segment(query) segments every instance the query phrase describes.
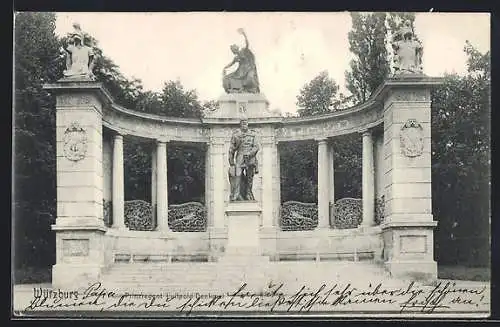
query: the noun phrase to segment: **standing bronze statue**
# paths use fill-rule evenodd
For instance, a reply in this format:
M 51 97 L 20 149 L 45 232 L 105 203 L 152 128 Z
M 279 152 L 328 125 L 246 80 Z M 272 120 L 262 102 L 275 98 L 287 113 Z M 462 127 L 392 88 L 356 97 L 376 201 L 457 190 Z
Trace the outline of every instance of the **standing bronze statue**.
M 251 201 L 255 200 L 252 190 L 253 184 L 253 176 L 258 173 L 258 162 L 256 156 L 260 148 L 254 132 L 248 129 L 248 122 L 245 118 L 240 121 L 240 129 L 234 133 L 231 139 L 229 154 L 229 162 L 230 166 L 229 171 L 229 177 L 231 188 L 230 201 Z
M 223 70 L 223 87 L 226 93 L 260 93 L 259 83 L 254 55 L 249 48 L 249 43 L 246 35 L 243 29 L 239 28 L 238 32 L 243 35 L 245 42 L 245 46 L 240 49 L 235 43 L 229 47 L 235 56 L 231 63 L 225 66 Z M 238 68 L 233 72 L 227 75 L 226 70 L 238 62 Z

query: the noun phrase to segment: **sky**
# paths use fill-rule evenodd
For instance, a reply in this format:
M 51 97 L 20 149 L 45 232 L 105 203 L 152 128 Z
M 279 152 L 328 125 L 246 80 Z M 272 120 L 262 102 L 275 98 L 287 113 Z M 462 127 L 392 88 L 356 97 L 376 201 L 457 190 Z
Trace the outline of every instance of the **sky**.
M 345 93 L 345 73 L 353 56 L 349 53 L 348 34 L 351 28 L 351 20 L 348 12 L 316 13 L 209 13 L 205 12 L 159 13 L 73 13 L 57 13 L 56 33 L 61 36 L 73 30 L 72 23 L 79 22 L 82 30 L 96 38 L 104 54 L 115 62 L 126 77 L 141 79 L 145 90 L 160 91 L 165 81 L 178 80 L 188 89 L 196 89 L 201 100 L 215 100 L 224 93 L 221 84 L 223 67 L 233 59 L 229 46 L 235 43 L 243 46 L 243 37 L 236 32 L 239 27 L 244 28 L 256 59 L 261 91 L 270 100 L 270 108 L 292 113 L 296 112 L 296 97 L 303 86 L 325 69 Z M 467 39 L 480 51 L 484 52 L 490 50 L 490 17 L 488 13 L 416 13 L 415 32 L 424 45 L 423 61 L 424 73 L 430 76 L 441 76 L 446 72 L 466 73 L 466 58 L 463 48 Z

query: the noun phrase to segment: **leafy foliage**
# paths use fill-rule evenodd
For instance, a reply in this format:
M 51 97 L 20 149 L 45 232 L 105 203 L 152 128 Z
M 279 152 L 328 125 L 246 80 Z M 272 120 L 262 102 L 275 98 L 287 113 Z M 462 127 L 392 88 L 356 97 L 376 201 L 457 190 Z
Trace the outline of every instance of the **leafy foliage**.
M 387 17 L 387 21 L 386 22 L 389 28 L 390 35 L 391 34 L 400 29 L 406 21 L 409 21 L 412 28 L 415 20 L 416 16 L 414 12 L 390 12 Z
M 178 204 L 191 201 L 195 201 L 204 203 L 205 185 L 205 151 L 202 147 L 194 145 L 187 145 L 171 144 L 168 149 L 168 159 L 169 203 L 174 204 Z
M 56 206 L 55 125 L 55 101 L 42 87 L 45 82 L 54 82 L 63 71 L 58 62 L 58 41 L 54 33 L 55 25 L 55 14 L 49 13 L 22 12 L 15 15 L 15 64 L 14 135 L 14 177 L 15 181 L 14 196 L 15 231 L 14 236 L 16 253 L 22 254 L 15 258 L 15 267 L 22 267 L 27 265 L 42 266 L 55 260 L 55 251 L 53 251 L 54 237 L 49 227 L 55 220 Z
M 163 105 L 163 109 L 161 113 L 159 113 L 167 116 L 193 118 L 199 118 L 202 114 L 202 108 L 195 90 L 185 90 L 180 81 L 170 81 L 165 83 L 160 96 Z
M 14 125 L 14 173 L 15 183 L 14 194 L 15 232 L 14 236 L 16 253 L 21 253 L 15 259 L 16 267 L 26 266 L 28 262 L 33 266 L 43 266 L 46 261 L 53 262 L 55 253 L 50 247 L 54 242 L 54 237 L 50 231 L 50 225 L 55 221 L 56 204 L 55 127 L 54 99 L 42 87 L 44 83 L 55 81 L 62 72 L 62 68 L 58 65 L 58 41 L 54 33 L 55 23 L 55 15 L 51 13 L 39 13 L 23 12 L 15 15 L 15 72 Z
M 317 146 L 315 141 L 305 141 L 303 142 L 288 142 L 281 144 L 279 148 L 280 156 L 281 202 L 292 201 L 296 201 L 309 203 L 313 203 L 317 201 Z
M 340 103 L 338 93 L 339 87 L 335 81 L 330 78 L 327 71 L 322 71 L 314 78 L 310 82 L 306 83 L 300 91 L 300 93 L 297 97 L 298 113 L 301 116 L 309 116 L 317 114 L 321 114 L 330 112 L 338 108 Z
M 371 94 L 384 80 L 388 75 L 390 70 L 387 56 L 386 43 L 386 35 L 387 33 L 385 24 L 386 18 L 386 13 L 368 13 L 370 14 L 351 12 L 352 28 L 348 35 L 350 50 L 355 57 L 350 61 L 350 70 L 345 72 L 346 82 L 346 88 L 350 91 L 354 98 L 355 102 L 360 103 L 365 102 Z
M 472 265 L 487 265 L 489 261 L 490 167 L 490 53 L 482 54 L 467 41 L 464 50 L 468 56 L 468 72 L 466 76 L 446 75 L 444 84 L 435 90 L 432 95 L 432 146 L 433 212 L 438 221 L 437 238 L 438 242 L 437 254 L 440 261 L 445 263 L 466 262 Z

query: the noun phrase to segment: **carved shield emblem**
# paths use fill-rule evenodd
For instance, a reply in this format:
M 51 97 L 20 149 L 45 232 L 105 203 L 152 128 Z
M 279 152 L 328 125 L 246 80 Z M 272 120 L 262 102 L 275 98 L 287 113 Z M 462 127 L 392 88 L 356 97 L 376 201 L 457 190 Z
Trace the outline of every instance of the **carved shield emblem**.
M 247 104 L 244 102 L 240 102 L 238 103 L 239 113 L 243 114 L 247 112 Z
M 420 156 L 423 152 L 424 141 L 423 128 L 415 119 L 409 119 L 402 127 L 400 135 L 401 149 L 403 154 L 408 157 L 416 157 Z
M 87 147 L 87 133 L 77 122 L 73 122 L 71 126 L 67 128 L 64 134 L 64 154 L 67 159 L 73 161 L 77 161 L 81 160 L 86 157 Z

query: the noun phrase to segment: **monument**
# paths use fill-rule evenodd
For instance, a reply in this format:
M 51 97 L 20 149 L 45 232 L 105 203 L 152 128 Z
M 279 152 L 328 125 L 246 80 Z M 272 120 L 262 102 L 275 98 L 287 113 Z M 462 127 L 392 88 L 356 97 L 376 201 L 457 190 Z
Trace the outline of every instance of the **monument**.
M 240 120 L 240 130 L 236 131 L 232 136 L 229 153 L 229 175 L 231 187 L 231 201 L 255 201 L 252 188 L 253 188 L 253 179 L 255 174 L 258 174 L 258 161 L 256 156 L 260 148 L 254 132 L 248 129 L 248 120 L 244 118 Z
M 382 269 L 394 277 L 437 278 L 436 264 L 433 258 L 433 229 L 436 225 L 431 210 L 431 134 L 430 89 L 442 79 L 423 76 L 421 64 L 422 47 L 408 23 L 398 32 L 393 43 L 396 61 L 395 78 L 388 79 L 373 93 L 367 102 L 339 112 L 312 117 L 281 117 L 269 111 L 269 103 L 260 88 L 255 57 L 250 49 L 246 32 L 238 30 L 245 40 L 244 48 L 230 47 L 236 58 L 224 68 L 222 80 L 223 95 L 218 99 L 219 106 L 202 118 L 182 119 L 147 114 L 119 106 L 93 74 L 95 55 L 90 46 L 84 44 L 85 36 L 76 23 L 67 48 L 67 66 L 61 81 L 43 86 L 57 96 L 57 220 L 52 227 L 56 234 L 56 263 L 53 268 L 53 285 L 57 287 L 95 280 L 118 284 L 125 278 L 122 269 L 153 263 L 168 265 L 167 273 L 156 277 L 154 270 L 142 283 L 189 286 L 196 281 L 201 285 L 211 285 L 219 291 L 230 284 L 257 278 L 259 283 L 273 279 L 297 281 L 299 272 L 307 274 L 314 269 L 313 275 L 328 279 L 337 262 L 365 260 L 375 269 Z M 281 168 L 278 143 L 312 140 L 318 149 L 317 203 L 282 202 L 280 190 Z M 195 143 L 206 149 L 204 204 L 187 199 L 185 203 L 168 205 L 168 177 L 173 173 L 167 163 L 168 146 L 175 144 Z M 332 145 L 336 137 L 351 133 L 362 134 L 363 168 L 362 199 L 335 198 L 335 169 Z M 130 137 L 149 143 L 152 152 L 151 185 L 152 201 L 134 200 L 124 201 L 123 143 Z M 186 273 L 183 261 L 196 261 L 192 266 L 200 275 Z M 226 69 L 237 63 L 239 67 L 232 73 L 226 73 Z M 315 260 L 318 264 L 304 263 L 303 260 Z M 149 268 L 140 268 L 142 274 Z
M 256 59 L 254 53 L 250 50 L 248 38 L 244 30 L 240 28 L 236 31 L 243 36 L 245 43 L 242 48 L 235 44 L 231 45 L 230 49 L 234 56 L 233 60 L 223 68 L 222 85 L 225 92 L 218 100 L 219 106 L 217 110 L 207 113 L 206 118 L 221 118 L 223 119 L 234 118 L 238 119 L 244 117 L 248 119 L 255 118 L 276 117 L 276 113 L 269 111 L 269 102 L 261 92 L 257 69 Z M 227 69 L 236 66 L 236 69 L 232 73 L 227 73 Z
M 230 140 L 228 155 L 228 176 L 230 184 L 230 200 L 226 208 L 228 235 L 226 254 L 230 256 L 230 261 L 235 261 L 234 255 L 246 259 L 260 257 L 259 238 L 259 232 L 262 222 L 262 214 L 261 201 L 256 200 L 253 192 L 254 176 L 259 172 L 259 163 L 257 157 L 260 147 L 255 131 L 249 130 L 245 100 L 245 95 L 258 94 L 260 90 L 254 53 L 249 49 L 249 43 L 245 31 L 241 28 L 237 30 L 245 38 L 245 46 L 240 50 L 237 45 L 232 44 L 231 49 L 235 56 L 232 62 L 224 67 L 223 86 L 226 93 L 234 94 L 239 111 L 234 111 L 230 117 L 240 117 L 240 128 L 234 131 Z M 238 68 L 231 74 L 226 74 L 226 69 L 238 62 Z M 254 118 L 258 118 L 258 112 L 254 112 Z
M 85 37 L 78 22 L 73 24 L 74 31 L 68 36 L 68 43 L 64 49 L 66 53 L 66 69 L 63 73 L 66 78 L 71 79 L 87 79 L 94 80 L 95 78 L 93 71 L 95 60 L 95 55 L 93 49 L 84 43 Z
M 422 74 L 422 62 L 423 48 L 421 42 L 415 39 L 413 28 L 410 21 L 405 21 L 403 26 L 395 33 L 392 43 L 392 47 L 394 51 L 394 75 L 407 74 L 416 74 L 414 73 Z
M 241 27 L 237 32 L 244 36 L 245 46 L 240 49 L 235 43 L 229 47 L 234 55 L 234 59 L 227 65 L 223 68 L 223 87 L 226 93 L 260 93 L 259 82 L 254 54 L 249 48 L 249 43 L 246 34 Z M 237 63 L 238 65 L 237 69 L 233 72 L 229 74 L 226 74 L 226 70 Z

